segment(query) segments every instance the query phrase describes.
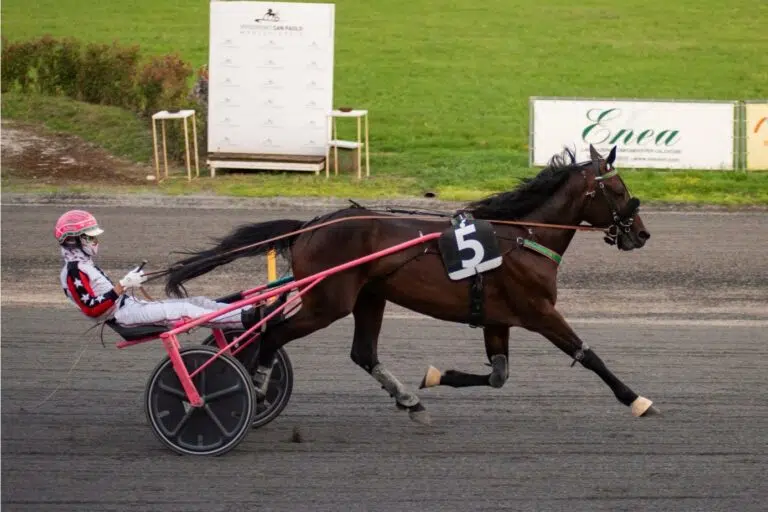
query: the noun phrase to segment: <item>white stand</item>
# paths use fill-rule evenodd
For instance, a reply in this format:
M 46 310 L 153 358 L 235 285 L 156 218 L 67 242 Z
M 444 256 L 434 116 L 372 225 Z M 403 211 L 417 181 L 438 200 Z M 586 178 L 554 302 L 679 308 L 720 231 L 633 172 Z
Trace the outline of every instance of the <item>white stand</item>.
M 356 167 L 358 179 L 361 179 L 361 172 L 362 148 L 365 147 L 365 159 L 366 177 L 370 177 L 369 160 L 369 137 L 368 110 L 353 110 L 345 112 L 340 110 L 332 110 L 329 115 L 329 119 L 332 123 L 331 139 L 328 146 L 334 148 L 334 174 L 338 176 L 338 148 L 357 150 L 357 162 Z M 357 118 L 357 141 L 337 140 L 337 127 L 336 118 Z M 329 167 L 328 158 L 326 158 L 326 177 L 329 177 Z M 362 141 L 362 122 L 364 119 L 364 134 L 365 142 Z
M 184 125 L 185 146 L 188 181 L 192 180 L 190 154 L 189 136 L 187 124 L 187 120 L 190 119 L 192 124 L 194 156 L 195 163 L 196 177 L 199 177 L 199 169 L 196 126 L 196 118 L 194 110 L 181 110 L 176 112 L 161 111 L 153 114 L 152 119 L 153 142 L 156 172 L 156 179 L 160 183 L 160 172 L 158 151 L 156 121 L 160 119 L 161 123 L 162 140 L 165 178 L 168 178 L 168 171 L 166 133 L 165 124 L 166 120 L 181 119 Z

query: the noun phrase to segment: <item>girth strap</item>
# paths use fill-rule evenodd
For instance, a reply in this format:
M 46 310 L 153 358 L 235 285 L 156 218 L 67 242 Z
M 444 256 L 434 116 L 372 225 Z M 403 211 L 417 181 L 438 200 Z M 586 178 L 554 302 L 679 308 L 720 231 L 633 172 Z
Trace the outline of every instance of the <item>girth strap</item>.
M 473 275 L 470 279 L 469 314 L 469 325 L 474 328 L 477 327 L 482 326 L 484 319 L 484 294 L 483 277 L 480 273 Z

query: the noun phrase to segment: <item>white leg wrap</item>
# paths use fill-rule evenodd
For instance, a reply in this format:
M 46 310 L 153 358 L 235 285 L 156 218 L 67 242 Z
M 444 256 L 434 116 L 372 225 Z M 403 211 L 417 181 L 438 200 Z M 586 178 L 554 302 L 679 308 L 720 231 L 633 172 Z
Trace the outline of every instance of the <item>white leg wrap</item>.
M 491 361 L 492 371 L 489 378 L 489 383 L 491 387 L 497 388 L 501 388 L 508 378 L 508 364 L 506 356 L 498 354 L 491 357 Z
M 406 407 L 410 407 L 419 403 L 419 398 L 414 394 L 409 392 L 403 384 L 381 364 L 378 364 L 372 369 L 371 374 L 396 400 L 398 403 Z
M 256 386 L 256 390 L 258 394 L 265 395 L 269 384 L 274 363 L 268 366 L 264 366 L 258 365 L 255 372 L 254 371 L 253 379 Z

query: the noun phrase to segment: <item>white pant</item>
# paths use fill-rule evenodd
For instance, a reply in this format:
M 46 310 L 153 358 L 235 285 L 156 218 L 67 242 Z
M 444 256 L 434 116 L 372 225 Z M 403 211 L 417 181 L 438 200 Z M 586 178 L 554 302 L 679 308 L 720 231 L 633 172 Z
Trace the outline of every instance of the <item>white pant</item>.
M 118 324 L 127 327 L 150 324 L 163 324 L 169 327 L 174 323 L 185 318 L 194 319 L 219 310 L 231 304 L 217 302 L 202 296 L 179 299 L 169 299 L 158 301 L 144 301 L 131 296 L 125 296 L 121 307 L 116 310 L 114 318 Z M 253 306 L 245 306 L 214 318 L 203 325 L 214 328 L 243 328 L 241 317 L 241 310 L 249 309 Z

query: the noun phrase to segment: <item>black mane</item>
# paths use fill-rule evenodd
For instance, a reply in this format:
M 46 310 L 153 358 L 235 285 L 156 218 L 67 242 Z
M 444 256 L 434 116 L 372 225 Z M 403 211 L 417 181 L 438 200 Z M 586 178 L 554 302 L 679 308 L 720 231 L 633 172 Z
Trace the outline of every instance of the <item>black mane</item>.
M 555 155 L 551 158 L 549 163 L 539 174 L 532 178 L 523 178 L 520 185 L 512 191 L 498 193 L 468 204 L 464 209 L 478 219 L 489 219 L 512 220 L 520 219 L 534 210 L 550 199 L 555 192 L 566 182 L 572 171 L 579 170 L 585 165 L 576 163 L 574 154 L 571 150 L 566 148 L 561 154 Z

